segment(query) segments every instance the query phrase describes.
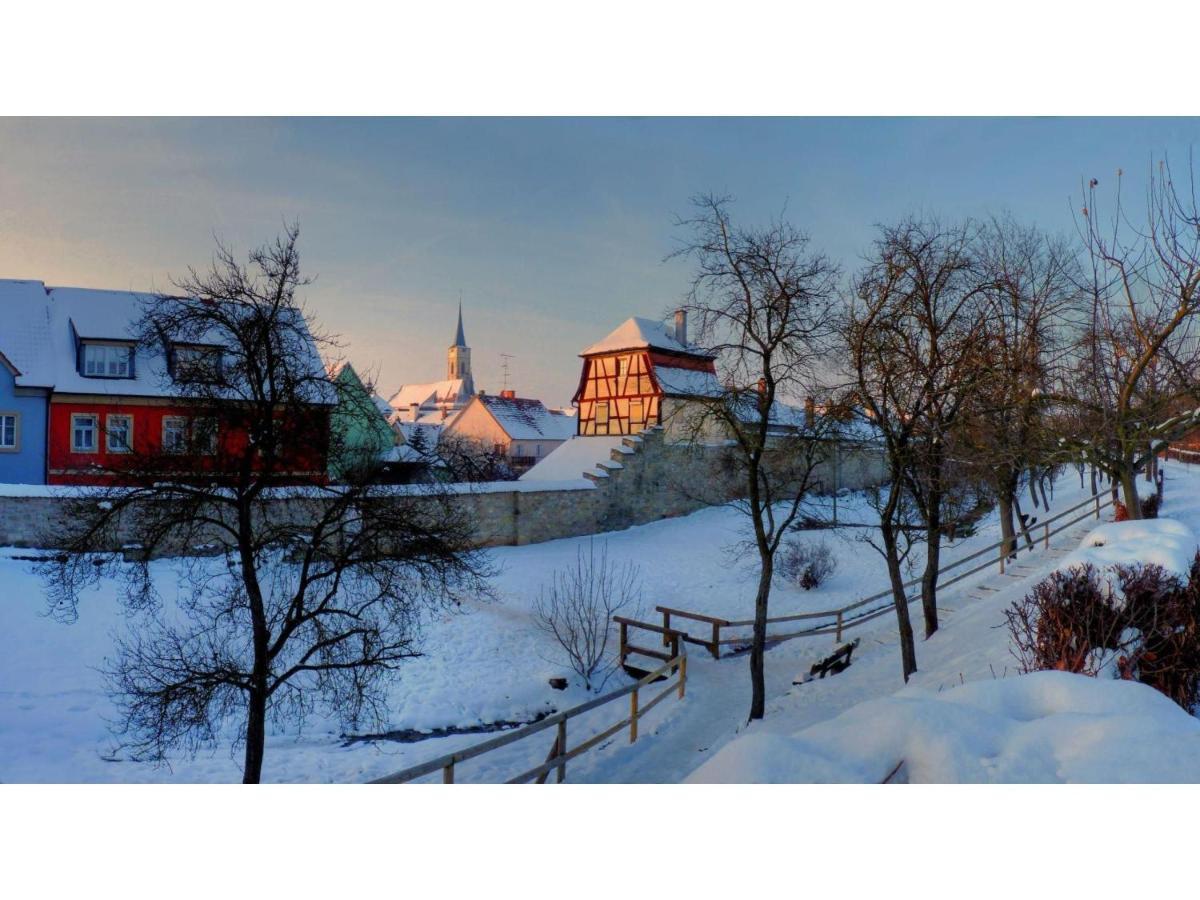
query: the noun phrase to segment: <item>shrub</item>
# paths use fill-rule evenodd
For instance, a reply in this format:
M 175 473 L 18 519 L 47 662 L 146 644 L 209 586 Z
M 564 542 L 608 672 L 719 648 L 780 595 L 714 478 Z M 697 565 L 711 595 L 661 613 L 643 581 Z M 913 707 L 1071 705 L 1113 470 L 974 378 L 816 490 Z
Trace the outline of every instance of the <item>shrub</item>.
M 1158 517 L 1160 502 L 1160 497 L 1156 493 L 1140 499 L 1139 505 L 1141 513 L 1142 519 L 1154 519 Z
M 792 538 L 787 541 L 780 549 L 776 562 L 776 569 L 781 578 L 790 584 L 809 590 L 822 585 L 837 569 L 837 559 L 825 541 L 808 542 Z
M 574 565 L 555 572 L 549 585 L 542 588 L 533 610 L 536 624 L 556 640 L 572 669 L 580 676 L 588 690 L 600 690 L 616 668 L 606 657 L 612 628 L 612 617 L 628 607 L 635 615 L 641 604 L 641 580 L 639 568 L 630 562 L 622 566 L 610 561 L 607 555 L 607 544 L 602 545 L 600 554 L 596 554 L 593 540 L 585 547 L 579 547 Z
M 1122 566 L 1115 569 L 1116 590 L 1090 565 L 1051 575 L 1005 613 L 1022 671 L 1057 669 L 1095 676 L 1110 671 L 1116 677 L 1140 682 L 1157 689 L 1191 713 L 1200 701 L 1200 554 L 1196 554 L 1186 583 L 1157 565 Z

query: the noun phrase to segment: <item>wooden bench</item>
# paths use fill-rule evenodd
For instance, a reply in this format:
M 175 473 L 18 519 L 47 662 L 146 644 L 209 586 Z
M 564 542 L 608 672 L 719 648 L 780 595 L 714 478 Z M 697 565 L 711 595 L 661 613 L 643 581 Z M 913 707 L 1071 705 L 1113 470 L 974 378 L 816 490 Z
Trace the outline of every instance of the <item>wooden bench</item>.
M 793 684 L 802 684 L 812 680 L 840 673 L 850 666 L 852 654 L 859 644 L 861 639 L 856 638 L 855 640 L 838 648 L 834 653 L 812 665 L 809 674 L 793 682 Z

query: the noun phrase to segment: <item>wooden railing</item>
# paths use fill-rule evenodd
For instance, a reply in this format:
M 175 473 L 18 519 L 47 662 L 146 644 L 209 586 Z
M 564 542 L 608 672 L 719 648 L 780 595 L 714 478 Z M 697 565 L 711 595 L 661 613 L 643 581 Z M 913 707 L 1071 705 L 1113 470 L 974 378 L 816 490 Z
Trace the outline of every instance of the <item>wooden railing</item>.
M 1167 458 L 1182 462 L 1186 464 L 1193 464 L 1200 463 L 1200 451 L 1191 450 L 1180 448 L 1167 448 L 1164 453 Z
M 864 610 L 884 599 L 891 601 L 893 594 L 891 587 L 841 608 L 767 618 L 768 626 L 823 619 L 820 625 L 783 633 L 768 633 L 767 640 L 774 642 L 805 636 L 833 635 L 838 643 L 842 641 L 844 632 L 893 611 L 893 601 Z M 753 627 L 754 619 L 731 620 L 658 605 L 655 610 L 662 615 L 663 629 L 679 634 L 679 640 L 706 647 L 714 658 L 719 658 L 722 646 L 748 643 L 747 635 L 723 636 L 724 630 Z M 1114 504 L 1111 489 L 1107 488 L 1042 522 L 1030 534 L 1031 539 L 1036 533 L 1037 542 L 1028 548 L 1032 551 L 1039 544 L 1047 548 L 1051 537 L 1093 516 L 1098 519 L 1102 510 Z M 988 557 L 985 561 L 938 584 L 939 589 L 948 587 L 997 564 L 1000 574 L 1004 573 L 1008 560 L 1020 551 L 1019 541 L 1023 535 L 1019 534 L 1012 539 L 999 541 L 944 566 L 938 572 L 939 576 L 973 561 Z M 693 635 L 679 628 L 680 621 L 702 623 L 704 636 Z M 904 583 L 905 590 L 920 584 L 922 579 L 918 576 Z M 918 595 L 906 598 L 910 605 L 920 599 Z M 1086 509 L 1085 513 L 1078 515 L 1079 510 Z
M 454 783 L 457 765 L 553 728 L 557 731 L 555 739 L 544 762 L 509 779 L 506 783 L 523 783 L 533 780 L 544 784 L 552 770 L 557 783 L 566 781 L 567 763 L 623 730 L 628 729 L 630 744 L 638 740 L 638 721 L 663 700 L 672 695 L 684 699 L 687 679 L 687 653 L 677 653 L 658 668 L 637 681 L 565 711 L 553 714 L 539 721 L 475 745 L 402 770 L 371 782 L 375 784 L 392 784 L 405 783 L 441 769 L 443 783 Z M 568 747 L 568 722 L 586 713 L 614 702 L 629 696 L 629 715 L 573 747 Z M 641 702 L 641 689 L 664 678 L 671 682 L 646 702 Z

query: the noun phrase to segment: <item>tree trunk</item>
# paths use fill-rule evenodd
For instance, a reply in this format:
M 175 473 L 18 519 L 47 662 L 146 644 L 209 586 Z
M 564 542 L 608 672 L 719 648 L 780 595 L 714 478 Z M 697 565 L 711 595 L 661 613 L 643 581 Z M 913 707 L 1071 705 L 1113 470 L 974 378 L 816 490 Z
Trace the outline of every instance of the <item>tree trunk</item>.
M 897 618 L 904 682 L 908 681 L 910 676 L 917 671 L 914 634 L 909 613 L 895 534 L 885 523 L 881 528 Z
M 1034 541 L 1027 526 L 1027 522 L 1026 518 L 1022 512 L 1018 494 L 1014 493 L 1013 498 L 1013 508 L 1017 521 L 1020 526 L 1020 532 L 1025 539 L 1029 548 L 1033 549 L 1034 545 Z
M 256 689 L 250 692 L 248 704 L 248 715 L 245 739 L 245 750 L 243 780 L 243 784 L 256 784 L 261 782 L 262 766 L 265 748 L 266 692 L 264 683 L 262 690 Z
M 940 516 L 935 512 L 926 530 L 926 563 L 921 582 L 921 593 L 925 632 L 925 639 L 928 640 L 939 627 L 936 599 L 938 572 L 940 564 L 940 549 L 941 537 Z M 940 497 L 933 509 L 936 511 L 940 505 Z
M 773 558 L 768 549 L 760 547 L 761 567 L 759 582 L 755 605 L 755 616 L 750 661 L 752 689 L 752 700 L 749 720 L 762 719 L 765 714 L 765 690 L 764 659 L 769 597 L 773 567 Z
M 1136 475 L 1131 464 L 1123 468 L 1120 474 L 1120 483 L 1123 497 L 1123 501 L 1130 519 L 1134 520 L 1142 518 L 1136 480 Z
M 1002 555 L 1008 558 L 1015 557 L 1017 549 L 1012 498 L 1010 494 L 1002 491 L 997 498 L 1001 529 L 1002 543 Z

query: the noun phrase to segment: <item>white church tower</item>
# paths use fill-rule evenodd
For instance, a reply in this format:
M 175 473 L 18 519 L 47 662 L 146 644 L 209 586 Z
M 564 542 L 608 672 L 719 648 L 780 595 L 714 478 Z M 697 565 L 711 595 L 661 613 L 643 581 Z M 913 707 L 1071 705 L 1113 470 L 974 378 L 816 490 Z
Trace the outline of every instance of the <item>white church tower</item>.
M 448 361 L 447 380 L 463 380 L 461 394 L 468 398 L 475 393 L 470 360 L 470 348 L 466 345 L 463 326 L 461 303 L 459 305 L 457 329 L 454 343 L 448 350 Z

